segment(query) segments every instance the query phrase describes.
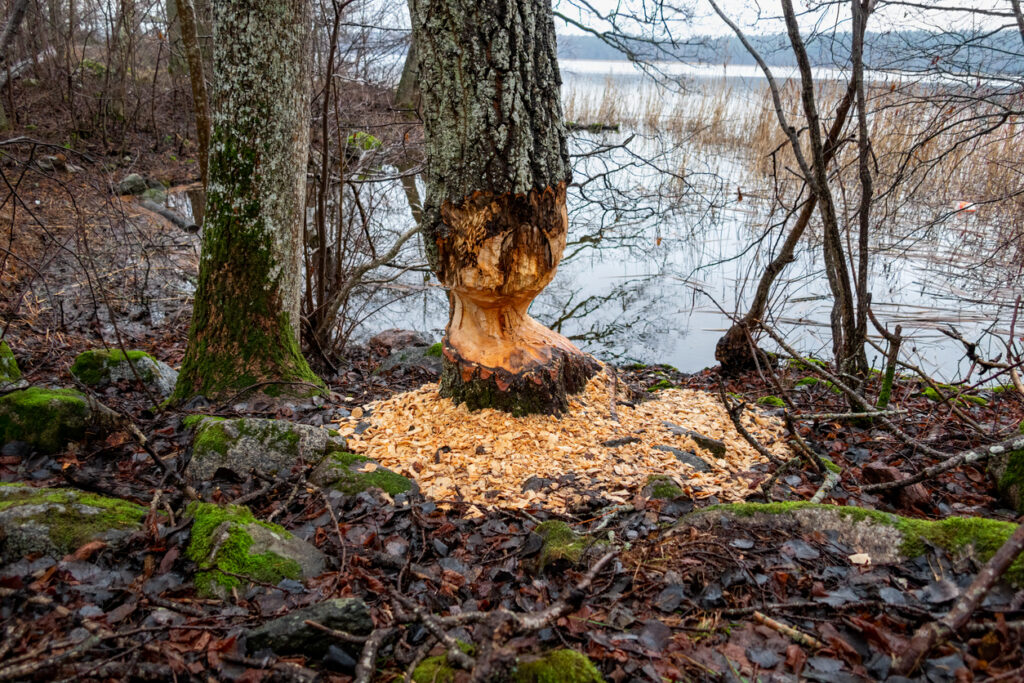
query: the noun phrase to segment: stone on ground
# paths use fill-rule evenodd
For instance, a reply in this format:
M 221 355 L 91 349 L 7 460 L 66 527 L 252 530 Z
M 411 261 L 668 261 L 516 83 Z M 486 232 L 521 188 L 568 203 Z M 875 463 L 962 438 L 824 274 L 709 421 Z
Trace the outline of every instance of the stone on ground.
M 140 529 L 148 509 L 131 502 L 70 489 L 40 488 L 17 484 L 0 484 L 0 561 L 12 562 L 31 554 L 40 554 L 59 559 L 89 542 L 100 540 L 115 548 Z
M 308 656 L 323 656 L 331 645 L 338 642 L 326 632 L 304 624 L 308 620 L 335 630 L 358 636 L 368 635 L 373 630 L 373 622 L 367 605 L 361 600 L 353 598 L 341 598 L 327 600 L 295 611 L 267 622 L 247 632 L 247 647 L 250 652 L 268 649 L 278 654 L 304 654 Z
M 70 442 L 82 440 L 90 428 L 102 431 L 116 427 L 116 414 L 101 404 L 72 389 L 48 389 L 37 386 L 8 393 L 0 398 L 0 442 L 23 441 L 43 453 L 55 453 L 60 451 Z
M 193 519 L 191 538 L 185 555 L 199 566 L 195 581 L 197 591 L 202 595 L 224 597 L 235 588 L 244 590 L 249 582 L 277 585 L 284 579 L 297 580 L 316 576 L 323 572 L 326 564 L 326 556 L 316 548 L 277 525 L 257 520 L 247 507 L 194 502 L 188 508 L 186 514 Z
M 521 656 L 511 671 L 501 673 L 500 679 L 514 683 L 604 683 L 603 677 L 590 659 L 581 653 L 567 649 L 559 649 L 540 656 Z M 448 660 L 445 654 L 426 658 L 413 672 L 412 680 L 416 683 L 455 683 L 457 670 Z M 469 646 L 460 643 L 460 647 L 470 655 L 474 651 Z
M 126 176 L 118 183 L 117 190 L 118 194 L 123 195 L 136 195 L 141 194 L 148 189 L 148 184 L 143 176 L 137 173 L 133 173 Z
M 77 356 L 71 368 L 72 375 L 86 386 L 102 387 L 123 380 L 134 382 L 136 378 L 136 373 L 149 390 L 161 398 L 167 398 L 173 391 L 178 376 L 178 372 L 165 363 L 140 350 L 130 350 L 125 353 L 118 349 L 100 349 L 83 352 Z
M 0 394 L 5 393 L 26 387 L 28 384 L 22 377 L 22 375 L 12 351 L 6 341 L 0 341 Z
M 381 466 L 365 456 L 342 451 L 330 452 L 310 476 L 310 481 L 319 486 L 336 490 L 348 495 L 354 495 L 371 488 L 378 488 L 392 496 L 419 491 L 415 482 Z
M 228 470 L 243 478 L 253 469 L 267 475 L 287 474 L 299 460 L 307 464 L 318 464 L 330 450 L 345 450 L 345 440 L 320 427 L 294 423 L 288 421 L 257 418 L 226 419 L 207 416 L 194 416 L 186 419 L 186 423 L 195 426 L 195 434 L 192 445 L 192 457 L 186 473 L 196 481 L 210 480 L 220 470 Z

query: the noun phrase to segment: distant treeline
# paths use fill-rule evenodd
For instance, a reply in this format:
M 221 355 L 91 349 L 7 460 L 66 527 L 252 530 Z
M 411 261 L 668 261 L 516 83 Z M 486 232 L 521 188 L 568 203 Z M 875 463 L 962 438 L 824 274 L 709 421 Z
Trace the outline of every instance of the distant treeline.
M 906 31 L 868 34 L 865 41 L 865 62 L 872 69 L 933 70 L 956 73 L 1024 74 L 1024 58 L 1020 34 L 1015 27 L 991 33 L 985 33 Z M 558 35 L 558 57 L 566 59 L 620 60 L 629 58 L 628 52 L 644 60 L 676 60 L 720 64 L 752 65 L 756 62 L 735 36 L 698 37 L 673 45 L 666 43 L 655 45 L 645 41 L 617 38 L 606 40 L 593 35 Z M 848 64 L 851 35 L 847 33 L 824 33 L 807 39 L 807 50 L 814 66 L 842 68 Z M 795 59 L 786 34 L 747 37 L 771 66 L 795 66 Z

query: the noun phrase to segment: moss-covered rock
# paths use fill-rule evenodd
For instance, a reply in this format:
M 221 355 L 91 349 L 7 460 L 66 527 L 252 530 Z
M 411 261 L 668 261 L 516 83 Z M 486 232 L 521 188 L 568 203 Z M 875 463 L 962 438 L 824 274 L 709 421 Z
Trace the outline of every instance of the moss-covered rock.
M 945 393 L 945 398 L 948 399 L 954 397 L 957 402 L 963 405 L 974 404 L 982 407 L 988 405 L 988 400 L 980 396 L 969 394 L 961 394 L 957 397 L 958 388 L 950 385 L 938 385 Z M 920 393 L 930 400 L 938 402 L 943 400 L 943 396 L 932 387 L 927 387 Z
M 17 484 L 0 484 L 0 551 L 0 559 L 6 562 L 15 561 L 29 554 L 44 554 L 58 559 L 91 541 L 102 540 L 115 547 L 140 528 L 147 511 L 143 506 L 126 501 L 70 489 L 40 488 Z
M 513 683 L 603 683 L 604 679 L 592 661 L 583 654 L 567 649 L 559 649 L 538 657 L 524 656 L 519 659 L 512 670 L 495 676 L 494 680 L 501 680 Z M 415 683 L 454 683 L 456 676 L 456 669 L 448 662 L 446 654 L 426 658 L 415 670 L 412 677 Z M 467 644 L 459 642 L 460 648 L 468 654 L 473 655 L 473 648 Z
M 647 498 L 670 500 L 682 495 L 682 490 L 668 475 L 651 475 L 648 479 L 646 484 L 642 492 Z
M 742 503 L 713 506 L 686 516 L 678 524 L 677 529 L 695 526 L 707 528 L 727 521 L 733 524 L 753 523 L 770 525 L 781 532 L 827 532 L 837 534 L 840 541 L 859 552 L 867 553 L 875 564 L 896 563 L 922 555 L 930 545 L 941 548 L 957 557 L 974 559 L 978 564 L 986 562 L 1017 528 L 1013 523 L 976 517 L 951 517 L 941 520 L 920 520 L 857 507 L 816 504 L 799 501 L 782 503 Z M 1006 574 L 1006 578 L 1013 586 L 1024 587 L 1024 558 L 1018 558 Z
M 604 679 L 592 661 L 581 653 L 568 649 L 560 649 L 548 653 L 542 657 L 530 659 L 524 658 L 512 673 L 512 680 L 516 683 L 603 683 Z
M 162 398 L 166 398 L 172 393 L 179 374 L 165 363 L 140 350 L 130 350 L 125 353 L 118 349 L 98 349 L 84 352 L 78 355 L 71 367 L 71 373 L 79 381 L 88 386 L 102 387 L 114 382 L 125 380 L 135 382 L 137 374 L 150 391 Z
M 313 472 L 309 480 L 316 485 L 335 489 L 347 495 L 354 495 L 371 488 L 378 488 L 393 496 L 418 490 L 416 484 L 411 480 L 379 465 L 365 456 L 343 451 L 335 451 L 330 453 Z
M 0 340 L 0 394 L 5 393 L 26 387 L 29 384 L 22 378 L 22 374 L 12 351 L 6 341 Z
M 293 423 L 288 421 L 253 418 L 226 419 L 203 416 L 190 416 L 187 420 L 195 429 L 191 459 L 187 467 L 187 474 L 197 481 L 209 480 L 220 470 L 229 470 L 242 477 L 252 469 L 271 475 L 289 471 L 299 461 L 309 464 L 320 463 L 328 451 L 345 449 L 345 440 L 320 427 Z
M 195 578 L 196 590 L 203 595 L 224 597 L 234 588 L 243 587 L 246 579 L 275 585 L 284 579 L 308 578 L 320 574 L 324 570 L 326 558 L 319 550 L 277 525 L 257 520 L 247 507 L 193 502 L 188 507 L 186 513 L 193 521 L 190 543 L 185 555 L 197 565 L 199 570 Z
M 562 521 L 550 520 L 537 525 L 533 532 L 542 537 L 543 542 L 538 559 L 538 569 L 542 570 L 553 562 L 564 561 L 574 564 L 580 561 L 587 547 L 587 539 L 574 532 L 568 524 Z
M 412 680 L 416 683 L 454 683 L 457 669 L 449 662 L 446 654 L 442 654 L 425 658 L 416 668 L 413 673 Z M 462 641 L 458 641 L 459 648 L 465 653 L 472 656 L 475 652 L 475 648 L 471 645 Z
M 116 424 L 116 415 L 104 406 L 75 390 L 67 389 L 48 389 L 37 387 L 32 387 L 0 396 L 0 442 L 24 441 L 43 453 L 54 453 L 63 449 L 69 442 L 83 439 L 90 428 L 101 430 L 113 428 Z
M 1024 449 L 1017 449 L 990 456 L 988 464 L 988 470 L 990 477 L 994 480 L 1001 499 L 1004 504 L 1020 513 L 1024 513 Z
M 770 395 L 768 396 L 761 397 L 756 400 L 758 405 L 781 408 L 785 407 L 785 403 L 780 397 Z
M 649 392 L 654 392 L 665 389 L 670 389 L 676 386 L 666 379 L 662 379 L 647 388 Z

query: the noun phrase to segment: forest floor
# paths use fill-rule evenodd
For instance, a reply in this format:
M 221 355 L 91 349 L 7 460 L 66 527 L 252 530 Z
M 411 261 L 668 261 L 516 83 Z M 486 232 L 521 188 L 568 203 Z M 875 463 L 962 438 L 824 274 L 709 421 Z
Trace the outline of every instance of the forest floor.
M 246 652 L 244 632 L 276 616 L 336 596 L 365 600 L 379 629 L 398 624 L 395 605 L 417 605 L 427 616 L 402 625 L 381 653 L 376 680 L 400 680 L 441 618 L 499 609 L 531 614 L 570 598 L 580 608 L 518 634 L 506 645 L 528 654 L 566 646 L 589 655 L 608 681 L 824 681 L 907 680 L 890 675 L 891 662 L 918 627 L 946 613 L 979 568 L 935 546 L 913 561 L 872 565 L 836 536 L 770 523 L 687 526 L 687 514 L 723 502 L 713 495 L 654 498 L 638 489 L 623 503 L 596 489 L 576 508 L 551 510 L 541 497 L 522 507 L 490 506 L 414 494 L 401 503 L 373 491 L 329 502 L 297 472 L 269 487 L 259 478 L 224 484 L 214 493 L 215 503 L 246 497 L 257 518 L 271 517 L 333 558 L 330 570 L 304 584 L 259 585 L 222 601 L 197 597 L 184 551 L 189 531 L 185 524 L 147 527 L 123 553 L 93 544 L 59 560 L 32 557 L 0 567 L 0 680 L 350 680 L 358 650 L 341 641 L 322 658 Z M 111 195 L 106 175 L 89 169 L 75 174 L 28 173 L 18 196 L 35 214 L 12 228 L 9 249 L 21 258 L 3 271 L 4 330 L 26 377 L 32 384 L 72 386 L 68 368 L 76 353 L 98 346 L 101 333 L 109 344 L 142 349 L 175 366 L 183 355 L 188 321 L 188 284 L 197 241 Z M 1014 521 L 1016 514 L 1000 506 L 983 463 L 960 467 L 889 496 L 870 496 L 861 487 L 899 472 L 904 476 L 936 462 L 876 427 L 822 418 L 798 422 L 800 437 L 843 470 L 824 501 L 933 520 L 957 515 Z M 178 513 L 186 501 L 129 434 L 116 433 L 49 457 L 3 446 L 0 481 L 80 488 L 150 505 L 157 492 Z M 931 654 L 911 681 L 1024 680 L 1024 594 L 1002 584 L 990 594 L 964 630 Z M 847 403 L 823 382 L 797 384 L 814 372 L 784 363 L 775 374 L 721 378 L 713 368 L 690 376 L 666 366 L 619 367 L 619 378 L 639 396 L 657 396 L 659 388 L 676 387 L 718 394 L 719 388 L 752 404 L 787 387 L 797 413 L 843 413 Z M 260 414 L 324 426 L 361 407 L 437 379 L 420 367 L 376 374 L 384 355 L 372 347 L 354 347 L 327 381 L 335 398 L 322 404 L 223 406 L 217 414 Z M 892 403 L 906 411 L 899 423 L 914 439 L 952 453 L 985 442 L 951 406 L 928 399 L 917 380 L 897 381 Z M 161 460 L 177 462 L 187 454 L 191 437 L 180 412 L 154 412 L 141 388 L 124 381 L 96 397 L 134 420 Z M 1024 417 L 1024 400 L 1015 392 L 983 393 L 988 402 L 962 405 L 962 412 L 993 434 L 1015 430 Z M 768 493 L 774 501 L 807 501 L 821 486 L 822 475 L 804 461 L 778 478 Z M 542 561 L 538 523 L 563 520 L 579 537 L 573 552 Z M 486 625 L 468 619 L 451 634 L 474 644 L 486 641 Z M 580 595 L 573 592 L 589 568 L 611 548 L 617 552 Z M 759 488 L 774 468 L 753 469 L 750 502 L 769 500 Z M 188 173 L 172 170 L 167 179 L 186 182 Z

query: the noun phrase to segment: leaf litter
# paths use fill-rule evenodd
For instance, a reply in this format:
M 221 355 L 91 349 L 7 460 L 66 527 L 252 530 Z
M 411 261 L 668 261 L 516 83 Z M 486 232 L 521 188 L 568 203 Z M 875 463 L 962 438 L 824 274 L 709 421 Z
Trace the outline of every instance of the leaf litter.
M 368 404 L 363 410 L 337 421 L 350 449 L 415 480 L 427 496 L 439 501 L 452 500 L 511 508 L 543 507 L 560 511 L 581 508 L 590 492 L 600 491 L 603 498 L 614 503 L 625 503 L 655 476 L 668 477 L 689 497 L 700 499 L 713 496 L 730 501 L 742 500 L 752 493 L 752 477 L 738 476 L 768 462 L 737 433 L 718 397 L 701 390 L 669 388 L 658 392 L 654 398 L 637 404 L 619 400 L 615 381 L 605 370 L 590 380 L 582 393 L 571 397 L 569 413 L 560 417 L 541 415 L 518 417 L 493 409 L 474 411 L 439 395 L 436 383 Z M 743 419 L 744 427 L 781 459 L 789 456 L 782 419 L 750 411 Z M 724 454 L 703 448 L 686 429 L 724 444 Z M 526 484 L 532 479 L 551 480 L 544 492 Z M 695 455 L 708 466 L 699 472 L 688 455 Z

